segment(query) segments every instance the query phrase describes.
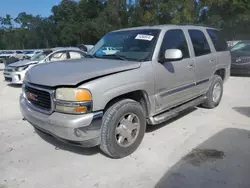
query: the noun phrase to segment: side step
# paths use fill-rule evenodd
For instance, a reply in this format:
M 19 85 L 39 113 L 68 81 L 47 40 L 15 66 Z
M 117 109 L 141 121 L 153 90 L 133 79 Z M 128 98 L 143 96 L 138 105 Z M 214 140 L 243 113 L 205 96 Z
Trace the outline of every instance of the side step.
M 206 96 L 202 96 L 186 103 L 182 104 L 179 106 L 173 108 L 167 111 L 153 117 L 151 117 L 148 119 L 148 123 L 152 125 L 156 125 L 164 122 L 171 119 L 172 118 L 178 116 L 180 112 L 191 107 L 194 107 L 200 105 L 206 98 Z

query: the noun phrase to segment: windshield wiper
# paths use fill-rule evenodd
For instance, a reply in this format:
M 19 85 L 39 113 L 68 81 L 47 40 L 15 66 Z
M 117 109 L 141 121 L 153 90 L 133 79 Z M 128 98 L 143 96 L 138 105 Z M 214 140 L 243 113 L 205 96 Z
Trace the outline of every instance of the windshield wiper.
M 107 55 L 102 55 L 102 57 L 115 57 L 117 59 L 123 60 L 127 60 L 128 62 L 129 58 L 127 58 L 127 57 L 116 54 L 109 54 Z

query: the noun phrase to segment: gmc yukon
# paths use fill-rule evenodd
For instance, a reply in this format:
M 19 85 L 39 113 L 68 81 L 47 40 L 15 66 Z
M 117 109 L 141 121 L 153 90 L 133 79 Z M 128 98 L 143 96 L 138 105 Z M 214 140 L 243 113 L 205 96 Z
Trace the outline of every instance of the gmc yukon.
M 212 109 L 219 105 L 223 94 L 223 84 L 229 79 L 231 59 L 226 43 L 219 30 L 212 28 L 188 25 L 161 25 L 159 26 L 149 26 L 125 29 L 109 32 L 93 47 L 84 59 L 60 61 L 54 63 L 35 66 L 26 73 L 23 85 L 23 91 L 20 97 L 20 107 L 24 118 L 37 129 L 54 137 L 66 143 L 84 147 L 91 147 L 99 145 L 102 151 L 112 158 L 121 158 L 129 155 L 137 149 L 143 139 L 147 124 L 155 125 L 164 122 L 177 115 L 185 109 L 199 105 Z M 112 53 L 105 53 L 105 47 L 113 47 Z

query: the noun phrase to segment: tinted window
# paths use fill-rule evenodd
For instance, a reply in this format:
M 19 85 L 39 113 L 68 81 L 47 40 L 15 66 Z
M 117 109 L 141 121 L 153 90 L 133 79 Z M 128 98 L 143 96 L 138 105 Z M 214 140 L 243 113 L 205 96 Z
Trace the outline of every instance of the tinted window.
M 189 34 L 192 42 L 195 54 L 195 56 L 200 56 L 205 55 L 211 53 L 211 51 L 209 45 L 205 36 L 203 32 L 199 30 L 189 30 Z
M 168 49 L 177 49 L 181 50 L 183 54 L 183 58 L 187 58 L 190 57 L 188 47 L 185 36 L 182 30 L 178 29 L 174 30 L 171 30 L 167 31 L 164 37 L 160 52 L 160 58 L 164 57 L 165 51 Z
M 207 31 L 215 47 L 216 51 L 220 52 L 221 51 L 226 51 L 228 50 L 228 46 L 227 43 L 222 36 L 221 32 L 217 30 L 209 29 L 207 29 Z

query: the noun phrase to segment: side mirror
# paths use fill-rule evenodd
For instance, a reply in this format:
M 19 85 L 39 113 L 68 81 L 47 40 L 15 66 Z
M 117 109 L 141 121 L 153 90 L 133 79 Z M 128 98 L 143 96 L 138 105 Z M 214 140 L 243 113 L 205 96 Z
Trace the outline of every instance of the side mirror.
M 183 54 L 181 50 L 177 49 L 169 49 L 165 51 L 164 58 L 160 59 L 159 63 L 160 62 L 162 63 L 169 60 L 171 61 L 174 61 L 179 60 L 183 58 Z

